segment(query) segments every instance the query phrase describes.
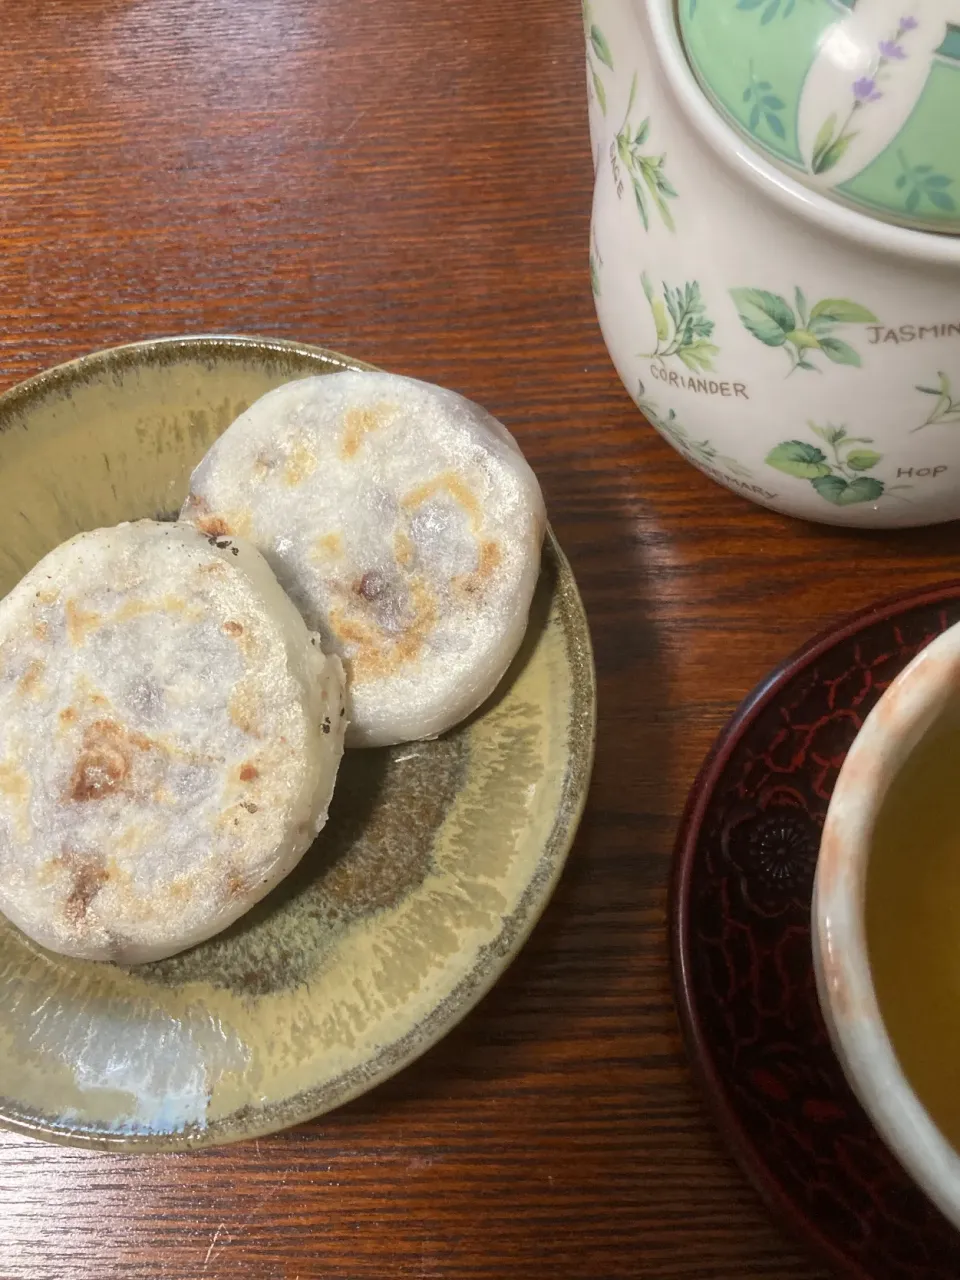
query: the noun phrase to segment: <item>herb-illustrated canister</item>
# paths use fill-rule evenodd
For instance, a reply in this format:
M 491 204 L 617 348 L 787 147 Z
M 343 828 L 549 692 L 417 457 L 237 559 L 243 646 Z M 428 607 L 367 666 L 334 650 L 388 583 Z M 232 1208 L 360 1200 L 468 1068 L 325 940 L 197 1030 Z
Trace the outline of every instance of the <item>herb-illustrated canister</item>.
M 694 465 L 750 499 L 792 515 L 832 523 L 879 527 L 916 525 L 960 518 L 960 237 L 947 233 L 960 227 L 960 29 L 960 0 L 918 0 L 908 8 L 881 0 L 679 0 L 679 15 L 671 0 L 591 0 L 584 6 L 590 121 L 596 176 L 590 252 L 591 275 L 601 329 L 619 374 L 647 419 Z M 937 127 L 916 123 L 936 102 L 956 104 Z M 943 228 L 939 235 L 907 223 Z

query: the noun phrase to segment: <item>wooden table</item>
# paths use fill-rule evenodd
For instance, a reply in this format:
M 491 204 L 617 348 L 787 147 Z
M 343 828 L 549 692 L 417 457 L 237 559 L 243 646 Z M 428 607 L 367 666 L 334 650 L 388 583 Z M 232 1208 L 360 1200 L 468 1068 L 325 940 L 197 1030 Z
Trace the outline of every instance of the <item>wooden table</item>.
M 52 1148 L 9 1134 L 0 1139 L 0 1275 L 4 1280 L 432 1277 L 711 1280 L 808 1280 L 823 1273 L 795 1254 L 731 1162 L 703 1111 L 682 1054 L 667 973 L 665 893 L 675 822 L 697 765 L 731 708 L 770 666 L 824 624 L 870 598 L 955 574 L 953 529 L 871 536 L 805 526 L 758 510 L 697 473 L 653 435 L 627 397 L 607 358 L 594 317 L 586 259 L 591 185 L 580 18 L 571 0 L 65 0 L 9 1 L 0 14 L 0 280 L 0 385 L 92 349 L 152 335 L 214 330 L 274 334 L 324 343 L 398 371 L 445 383 L 483 402 L 515 430 L 543 482 L 555 527 L 579 577 L 594 631 L 601 703 L 597 767 L 586 818 L 558 893 L 520 959 L 478 1009 L 444 1042 L 403 1075 L 334 1115 L 266 1141 L 179 1157 L 118 1157 Z

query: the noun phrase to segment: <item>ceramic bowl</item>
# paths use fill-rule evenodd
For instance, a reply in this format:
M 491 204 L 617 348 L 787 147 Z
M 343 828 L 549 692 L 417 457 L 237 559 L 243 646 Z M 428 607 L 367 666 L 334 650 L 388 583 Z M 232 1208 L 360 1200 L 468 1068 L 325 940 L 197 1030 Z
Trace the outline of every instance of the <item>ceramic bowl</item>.
M 418 1056 L 461 1018 L 502 973 L 537 920 L 559 875 L 585 800 L 593 752 L 595 687 L 587 623 L 569 566 L 550 533 L 525 643 L 499 689 L 475 716 L 435 741 L 346 753 L 323 836 L 286 880 L 229 929 L 179 956 L 134 968 L 81 961 L 43 951 L 0 917 L 0 1123 L 35 1137 L 114 1150 L 176 1149 L 251 1137 L 305 1120 L 364 1092 Z M 222 430 L 257 397 L 291 379 L 363 365 L 314 347 L 274 339 L 200 336 L 147 342 L 92 355 L 56 368 L 0 396 L 0 594 L 55 545 L 81 530 L 143 517 L 175 518 L 191 471 Z
M 955 1226 L 960 1228 L 960 1153 L 940 1131 L 909 1082 L 886 1029 L 871 974 L 865 919 L 867 874 L 878 816 L 888 791 L 914 749 L 948 715 L 960 712 L 960 623 L 947 630 L 918 655 L 893 682 L 867 718 L 846 757 L 835 786 L 822 835 L 816 873 L 812 912 L 813 952 L 819 999 L 835 1050 L 851 1085 L 879 1133 L 910 1175 Z
M 960 234 L 960 25 L 960 10 L 954 0 L 815 0 L 680 0 L 678 12 L 687 56 L 706 95 L 743 136 L 779 166 L 830 197 L 899 225 Z

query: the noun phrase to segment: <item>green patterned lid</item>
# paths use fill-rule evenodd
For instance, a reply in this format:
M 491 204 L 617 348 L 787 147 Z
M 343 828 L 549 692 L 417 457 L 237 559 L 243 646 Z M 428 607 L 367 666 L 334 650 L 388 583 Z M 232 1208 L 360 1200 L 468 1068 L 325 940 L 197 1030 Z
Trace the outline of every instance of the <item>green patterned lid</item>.
M 960 234 L 960 2 L 956 0 L 678 0 L 680 28 L 690 63 L 706 94 L 732 125 L 779 167 L 826 195 L 876 217 L 908 227 Z

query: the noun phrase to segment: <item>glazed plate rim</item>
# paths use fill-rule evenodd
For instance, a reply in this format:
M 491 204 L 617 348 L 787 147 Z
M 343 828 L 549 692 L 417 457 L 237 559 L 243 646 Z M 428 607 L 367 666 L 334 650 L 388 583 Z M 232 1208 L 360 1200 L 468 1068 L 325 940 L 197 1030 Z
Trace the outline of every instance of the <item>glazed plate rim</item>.
M 555 598 L 560 598 L 560 620 L 570 677 L 569 742 L 561 787 L 551 826 L 514 909 L 503 920 L 497 936 L 482 947 L 472 969 L 407 1032 L 381 1047 L 372 1057 L 331 1080 L 261 1107 L 250 1105 L 200 1129 L 144 1134 L 89 1130 L 11 1114 L 5 1107 L 15 1100 L 0 1098 L 0 1128 L 61 1146 L 129 1153 L 148 1153 L 191 1150 L 251 1140 L 303 1124 L 344 1105 L 385 1082 L 437 1044 L 484 998 L 517 956 L 549 903 L 575 838 L 586 805 L 595 754 L 597 719 L 597 685 L 589 623 L 574 575 L 549 523 L 544 544 L 544 555 L 553 561 L 556 571 Z M 29 412 L 32 401 L 84 379 L 88 372 L 98 376 L 154 363 L 167 351 L 200 360 L 230 354 L 294 355 L 344 369 L 376 369 L 373 365 L 314 344 L 287 339 L 235 333 L 202 333 L 164 336 L 100 349 L 34 374 L 0 394 L 0 431 L 8 413 Z

